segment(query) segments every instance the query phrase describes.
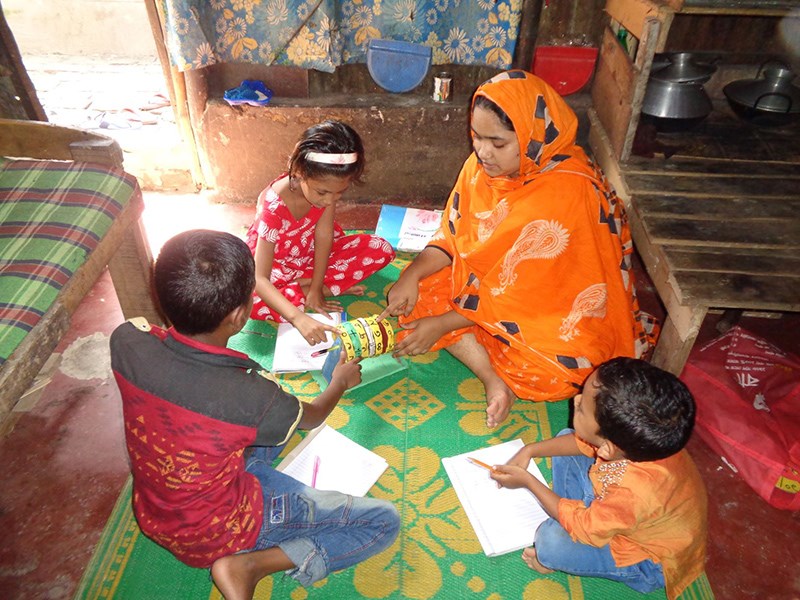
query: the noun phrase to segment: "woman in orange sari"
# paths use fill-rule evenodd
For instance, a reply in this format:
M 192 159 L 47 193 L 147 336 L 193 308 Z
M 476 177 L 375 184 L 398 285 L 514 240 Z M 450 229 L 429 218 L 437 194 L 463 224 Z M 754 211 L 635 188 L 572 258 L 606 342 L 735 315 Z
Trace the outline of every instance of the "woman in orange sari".
M 524 71 L 508 71 L 479 86 L 472 100 L 471 132 L 474 152 L 467 158 L 445 209 L 441 231 L 403 272 L 389 292 L 382 316 L 397 315 L 404 330 L 399 336 L 395 355 L 417 355 L 444 347 L 471 369 L 484 385 L 487 399 L 487 426 L 491 428 L 505 420 L 516 397 L 532 400 L 560 400 L 574 396 L 594 367 L 614 356 L 640 357 L 654 340 L 655 326 L 650 316 L 638 310 L 631 269 L 632 242 L 621 204 L 602 175 L 576 143 L 577 118 L 562 98 L 541 79 Z

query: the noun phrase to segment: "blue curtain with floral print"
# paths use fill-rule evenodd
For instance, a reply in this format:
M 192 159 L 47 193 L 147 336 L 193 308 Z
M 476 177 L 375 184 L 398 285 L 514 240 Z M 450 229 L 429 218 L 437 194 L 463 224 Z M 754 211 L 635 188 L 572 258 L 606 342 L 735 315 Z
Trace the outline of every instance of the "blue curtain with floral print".
M 393 39 L 423 44 L 432 48 L 432 64 L 488 65 L 499 68 L 510 68 L 518 33 L 523 0 L 161 0 L 166 42 L 171 62 L 180 70 L 196 69 L 218 62 L 245 62 L 272 65 L 286 65 L 331 72 L 339 65 L 366 62 L 367 43 L 373 38 Z

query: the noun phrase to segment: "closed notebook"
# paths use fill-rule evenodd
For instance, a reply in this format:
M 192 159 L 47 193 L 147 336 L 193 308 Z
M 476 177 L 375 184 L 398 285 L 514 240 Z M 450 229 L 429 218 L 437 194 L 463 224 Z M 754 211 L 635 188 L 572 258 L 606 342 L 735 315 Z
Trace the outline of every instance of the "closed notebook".
M 526 489 L 514 489 L 498 488 L 496 482 L 490 478 L 489 471 L 469 461 L 469 456 L 490 465 L 505 464 L 524 444 L 519 438 L 505 443 L 442 459 L 443 465 L 486 555 L 497 556 L 532 546 L 537 527 L 549 517 L 533 494 Z M 537 465 L 532 460 L 527 470 L 543 483 L 547 484 Z

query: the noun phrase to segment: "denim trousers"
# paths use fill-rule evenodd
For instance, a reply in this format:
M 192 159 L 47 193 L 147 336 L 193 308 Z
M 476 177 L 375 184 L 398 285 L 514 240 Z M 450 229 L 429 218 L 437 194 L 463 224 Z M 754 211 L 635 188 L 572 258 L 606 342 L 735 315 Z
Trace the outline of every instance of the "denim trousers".
M 598 548 L 572 540 L 570 536 L 557 520 L 551 518 L 544 522 L 537 531 L 535 537 L 535 546 L 537 558 L 543 566 L 557 571 L 561 571 L 574 575 L 604 578 L 623 583 L 635 590 L 646 593 L 663 588 L 665 584 L 661 566 L 648 559 L 627 567 L 616 567 L 609 545 Z M 583 501 L 587 507 L 596 498 L 588 474 L 594 460 L 584 455 L 576 456 L 552 456 L 553 491 L 561 497 Z M 574 432 L 570 429 L 565 429 L 557 435 L 563 435 Z
M 278 546 L 297 567 L 285 572 L 305 587 L 326 577 L 329 573 L 350 567 L 389 547 L 398 535 L 400 524 L 398 510 L 389 502 L 377 499 L 352 497 L 338 492 L 316 490 L 272 468 L 272 463 L 283 447 L 254 447 L 246 463 L 246 470 L 258 478 L 262 486 L 264 501 L 264 518 L 256 544 L 250 552 Z

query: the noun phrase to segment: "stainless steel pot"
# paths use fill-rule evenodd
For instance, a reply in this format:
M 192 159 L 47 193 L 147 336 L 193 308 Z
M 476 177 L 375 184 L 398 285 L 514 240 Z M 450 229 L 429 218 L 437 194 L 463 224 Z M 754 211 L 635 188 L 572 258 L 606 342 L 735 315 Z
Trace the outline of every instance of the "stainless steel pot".
M 716 67 L 695 62 L 690 53 L 675 53 L 667 56 L 669 64 L 651 73 L 642 106 L 642 114 L 648 116 L 659 130 L 666 131 L 678 131 L 691 128 L 703 120 L 712 111 L 712 104 L 702 84 L 710 78 Z

